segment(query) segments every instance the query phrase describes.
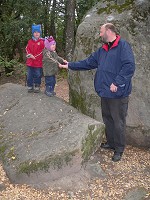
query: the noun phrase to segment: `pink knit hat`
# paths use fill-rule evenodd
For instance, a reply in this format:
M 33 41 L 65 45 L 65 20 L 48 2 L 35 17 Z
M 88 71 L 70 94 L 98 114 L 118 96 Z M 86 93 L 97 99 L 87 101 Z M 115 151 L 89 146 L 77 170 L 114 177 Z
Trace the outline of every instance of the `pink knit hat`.
M 46 47 L 49 51 L 51 46 L 52 45 L 56 45 L 56 41 L 54 40 L 53 36 L 48 36 L 50 37 L 46 37 L 45 40 L 44 45 L 45 43 L 45 49 Z

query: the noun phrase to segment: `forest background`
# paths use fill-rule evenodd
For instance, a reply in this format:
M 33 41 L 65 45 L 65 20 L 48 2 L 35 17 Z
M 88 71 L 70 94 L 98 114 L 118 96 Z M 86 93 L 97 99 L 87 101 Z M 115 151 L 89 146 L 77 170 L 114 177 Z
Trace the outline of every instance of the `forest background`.
M 73 57 L 73 53 L 75 45 L 76 30 L 81 22 L 83 17 L 90 8 L 96 3 L 101 0 L 25 0 L 1 0 L 0 3 L 0 67 L 0 77 L 5 75 L 10 76 L 15 74 L 15 72 L 19 70 L 18 77 L 25 73 L 25 48 L 29 39 L 32 37 L 31 30 L 32 24 L 42 24 L 42 36 L 43 38 L 50 35 L 53 35 L 57 42 L 57 53 L 62 56 L 69 61 L 71 61 Z

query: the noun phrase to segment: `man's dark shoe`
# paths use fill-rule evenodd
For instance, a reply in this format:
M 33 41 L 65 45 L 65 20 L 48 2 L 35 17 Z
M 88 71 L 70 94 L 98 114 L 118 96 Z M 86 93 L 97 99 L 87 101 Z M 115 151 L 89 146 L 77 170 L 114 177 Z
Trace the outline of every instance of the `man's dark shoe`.
M 112 147 L 106 142 L 107 143 L 102 143 L 101 146 L 101 148 L 114 150 L 116 149 Z
M 112 161 L 116 162 L 120 161 L 123 153 L 118 152 L 114 152 L 114 154 L 112 158 Z

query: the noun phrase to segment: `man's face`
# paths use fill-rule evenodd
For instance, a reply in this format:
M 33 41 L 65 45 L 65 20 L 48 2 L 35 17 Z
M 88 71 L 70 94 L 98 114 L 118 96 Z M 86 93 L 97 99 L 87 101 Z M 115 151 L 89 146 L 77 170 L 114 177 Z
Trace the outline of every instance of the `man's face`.
M 34 38 L 39 39 L 40 37 L 40 33 L 36 31 L 36 32 L 33 33 Z
M 100 36 L 103 43 L 108 43 L 109 42 L 108 39 L 107 28 L 106 30 L 104 26 L 103 25 L 100 29 Z

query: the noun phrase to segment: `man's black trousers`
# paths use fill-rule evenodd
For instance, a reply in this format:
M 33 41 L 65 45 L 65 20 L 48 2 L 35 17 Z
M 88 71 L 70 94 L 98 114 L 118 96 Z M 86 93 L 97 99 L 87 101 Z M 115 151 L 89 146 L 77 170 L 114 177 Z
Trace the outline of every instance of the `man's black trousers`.
M 102 117 L 105 125 L 105 129 L 106 137 L 108 143 L 111 147 L 115 148 L 115 151 L 118 152 L 122 153 L 124 150 L 125 146 L 125 142 L 126 124 L 126 119 L 128 107 L 128 103 L 129 97 L 128 97 L 117 99 L 106 98 L 102 97 L 101 99 Z

